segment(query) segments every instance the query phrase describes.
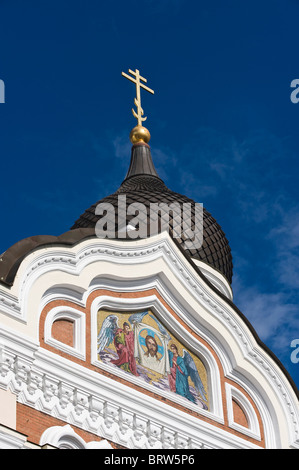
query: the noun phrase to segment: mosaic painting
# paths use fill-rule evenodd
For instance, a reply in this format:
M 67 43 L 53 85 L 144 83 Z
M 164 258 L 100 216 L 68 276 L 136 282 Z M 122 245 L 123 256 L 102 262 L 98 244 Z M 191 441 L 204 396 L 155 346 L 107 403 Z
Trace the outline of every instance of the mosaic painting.
M 166 390 L 181 396 L 204 409 L 209 409 L 207 382 L 207 372 L 201 360 L 192 353 L 171 334 L 164 327 L 151 311 L 119 313 L 99 310 L 97 322 L 97 347 L 98 359 L 102 362 L 121 369 L 127 373 L 133 375 L 150 384 L 162 390 Z

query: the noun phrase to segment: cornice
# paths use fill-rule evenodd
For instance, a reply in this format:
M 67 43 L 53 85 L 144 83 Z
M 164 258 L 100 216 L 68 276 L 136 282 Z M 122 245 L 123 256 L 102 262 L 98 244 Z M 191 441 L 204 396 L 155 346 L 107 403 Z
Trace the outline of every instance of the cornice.
M 116 384 L 114 380 L 77 365 L 46 350 L 38 349 L 35 353 L 35 360 L 31 362 L 24 361 L 21 356 L 14 355 L 2 349 L 0 365 L 0 386 L 17 394 L 18 402 L 26 405 L 51 416 L 126 447 L 138 449 L 158 449 L 259 448 L 249 442 L 189 415 L 187 422 L 185 413 L 161 402 L 158 407 L 155 399 L 150 397 L 144 398 L 144 394 L 132 389 L 128 395 L 128 388 L 120 383 Z
M 71 248 L 53 246 L 55 247 L 40 248 L 26 257 L 19 267 L 18 275 L 12 288 L 0 287 L 0 298 L 1 312 L 6 315 L 26 325 L 28 318 L 27 301 L 34 283 L 44 275 L 54 272 L 66 273 L 78 278 L 84 270 L 92 265 L 102 267 L 104 262 L 118 266 L 133 266 L 148 265 L 156 261 L 163 261 L 165 265 L 196 302 L 216 320 L 221 323 L 233 338 L 246 361 L 254 366 L 264 376 L 279 399 L 291 424 L 291 440 L 294 446 L 298 445 L 299 430 L 298 425 L 299 418 L 298 401 L 292 394 L 292 390 L 286 374 L 279 370 L 279 366 L 257 340 L 257 336 L 237 308 L 223 295 L 198 271 L 186 259 L 178 247 L 166 233 L 149 239 L 132 242 L 104 240 L 93 238 L 78 244 Z M 185 308 L 186 321 L 194 328 L 198 328 L 198 316 Z M 167 287 L 169 293 L 174 291 L 162 271 L 157 272 L 157 276 Z M 146 282 L 146 268 L 144 278 L 136 280 L 132 269 L 131 284 Z M 176 295 L 172 294 L 172 304 L 177 303 Z M 234 373 L 231 368 L 227 373 L 233 377 Z M 115 274 L 115 282 L 120 281 Z

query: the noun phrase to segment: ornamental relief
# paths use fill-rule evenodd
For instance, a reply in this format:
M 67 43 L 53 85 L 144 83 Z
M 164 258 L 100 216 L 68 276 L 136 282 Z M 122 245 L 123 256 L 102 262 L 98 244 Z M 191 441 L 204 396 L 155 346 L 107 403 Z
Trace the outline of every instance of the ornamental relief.
M 205 410 L 209 410 L 207 371 L 202 361 L 185 347 L 174 335 L 170 333 L 151 311 L 118 313 L 99 309 L 97 316 L 97 350 L 98 360 L 112 367 L 121 369 L 130 376 L 134 376 L 145 382 L 158 388 L 181 396 Z

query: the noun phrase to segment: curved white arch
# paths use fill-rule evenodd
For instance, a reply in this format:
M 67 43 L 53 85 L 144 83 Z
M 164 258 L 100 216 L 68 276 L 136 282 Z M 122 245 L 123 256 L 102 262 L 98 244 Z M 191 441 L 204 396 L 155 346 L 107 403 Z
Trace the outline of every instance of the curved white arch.
M 273 423 L 277 423 L 275 412 L 269 408 L 263 397 L 263 391 L 259 392 L 258 388 L 252 387 L 252 383 L 246 376 L 246 371 L 234 374 L 235 367 L 233 351 L 228 355 L 229 348 L 225 347 L 205 328 L 200 326 L 197 321 L 196 325 L 190 322 L 183 306 L 173 299 L 165 289 L 162 281 L 156 278 L 148 279 L 140 279 L 135 283 L 122 281 L 118 278 L 105 278 L 97 276 L 90 283 L 89 287 L 78 302 L 78 292 L 74 286 L 68 286 L 67 293 L 63 298 L 84 306 L 91 293 L 100 290 L 135 292 L 156 288 L 158 292 L 162 292 L 163 299 L 167 298 L 171 307 L 175 310 L 179 317 L 184 319 L 194 330 L 197 334 L 209 343 L 218 356 L 226 374 L 244 388 L 254 401 L 261 414 L 265 430 L 267 447 L 275 447 L 279 445 L 279 436 L 273 430 Z M 200 357 L 209 372 L 209 386 L 211 401 L 211 411 L 199 410 L 193 404 L 188 403 L 188 407 L 221 423 L 224 422 L 219 371 L 214 358 L 208 348 L 198 341 L 184 329 L 180 323 L 175 319 L 155 295 L 136 298 L 123 297 L 119 298 L 107 295 L 102 295 L 94 299 L 91 308 L 91 359 L 93 364 L 128 381 L 128 376 L 120 369 L 112 368 L 97 360 L 96 347 L 96 325 L 97 311 L 101 308 L 122 311 L 152 308 L 164 325 L 176 334 L 183 343 L 187 343 L 189 348 Z M 47 292 L 47 301 L 60 300 L 61 290 L 56 294 L 54 289 Z M 165 391 L 164 396 L 185 406 L 185 402 L 181 403 L 180 397 L 169 396 Z M 153 392 L 158 393 L 154 386 L 146 387 Z M 132 382 L 138 385 L 138 379 L 131 378 Z M 238 428 L 243 434 L 249 434 L 246 430 Z M 254 432 L 251 436 L 257 438 L 259 432 Z M 70 295 L 73 291 L 74 296 Z
M 39 443 L 41 447 L 47 444 L 60 449 L 112 449 L 112 447 L 107 440 L 98 441 L 94 441 L 86 443 L 73 429 L 69 424 L 64 426 L 53 426 L 45 430 L 41 437 Z
M 261 436 L 260 428 L 257 416 L 255 411 L 253 407 L 245 395 L 242 393 L 235 387 L 227 383 L 226 384 L 226 390 L 228 413 L 228 417 L 229 425 L 231 428 L 241 432 L 255 439 L 260 440 Z M 245 427 L 235 422 L 234 418 L 233 407 L 233 398 L 238 403 L 245 414 L 247 419 L 248 424 L 248 428 Z
M 104 296 L 99 296 L 92 302 L 91 309 L 91 362 L 95 365 L 147 389 L 166 397 L 171 401 L 180 402 L 184 407 L 193 409 L 201 414 L 206 415 L 222 423 L 224 422 L 223 412 L 223 408 L 219 370 L 215 359 L 208 348 L 198 341 L 190 334 L 189 335 L 179 322 L 174 319 L 156 295 L 137 298 L 132 298 Z M 178 396 L 168 392 L 158 390 L 153 386 L 146 383 L 138 378 L 132 377 L 127 374 L 120 369 L 116 369 L 106 364 L 104 364 L 97 359 L 97 338 L 96 333 L 97 317 L 98 309 L 107 308 L 111 310 L 122 311 L 145 309 L 150 309 L 154 312 L 165 327 L 174 333 L 177 338 L 188 346 L 202 361 L 206 368 L 209 382 L 208 384 L 210 403 L 210 412 L 199 408 L 198 406 L 188 402 Z
M 164 233 L 149 239 L 132 242 L 93 239 L 84 241 L 71 248 L 55 247 L 41 248 L 31 253 L 22 261 L 13 286 L 9 289 L 2 286 L 0 292 L 1 336 L 11 337 L 9 332 L 14 332 L 15 343 L 19 341 L 21 353 L 26 346 L 24 339 L 33 346 L 38 348 L 38 333 L 39 315 L 43 307 L 50 299 L 55 297 L 52 288 L 60 285 L 62 290 L 66 289 L 63 295 L 71 297 L 76 293 L 76 302 L 83 305 L 92 285 L 96 288 L 95 278 L 100 274 L 104 276 L 107 285 L 110 280 L 111 288 L 117 289 L 122 280 L 124 290 L 128 292 L 132 289 L 139 291 L 156 286 L 161 295 L 186 324 L 210 343 L 219 357 L 226 376 L 243 386 L 247 392 L 252 394 L 256 403 L 262 404 L 269 415 L 269 426 L 273 428 L 279 423 L 279 432 L 268 441 L 267 446 L 299 447 L 299 416 L 298 399 L 286 377 L 271 356 L 260 346 L 252 332 L 230 303 L 212 289 L 185 258 L 172 241 L 168 235 Z
M 86 329 L 85 314 L 80 311 L 68 306 L 56 306 L 47 313 L 44 326 L 44 337 L 45 343 L 85 361 L 86 353 L 86 348 L 85 331 Z M 52 337 L 52 329 L 53 323 L 58 320 L 67 320 L 72 322 L 74 326 L 74 346 L 70 346 L 64 343 L 63 343 Z

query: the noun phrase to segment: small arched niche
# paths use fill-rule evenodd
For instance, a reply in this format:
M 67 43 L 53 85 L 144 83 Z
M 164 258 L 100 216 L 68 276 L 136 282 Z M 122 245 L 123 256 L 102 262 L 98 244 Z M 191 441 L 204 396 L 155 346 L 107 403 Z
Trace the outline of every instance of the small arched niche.
M 85 314 L 82 312 L 71 307 L 59 306 L 50 310 L 46 316 L 44 328 L 44 339 L 47 344 L 66 353 L 81 359 L 85 359 Z
M 253 406 L 247 397 L 237 388 L 227 383 L 226 384 L 227 409 L 228 415 L 228 423 L 231 428 L 243 433 L 260 441 L 261 437 L 260 426 L 256 412 Z

